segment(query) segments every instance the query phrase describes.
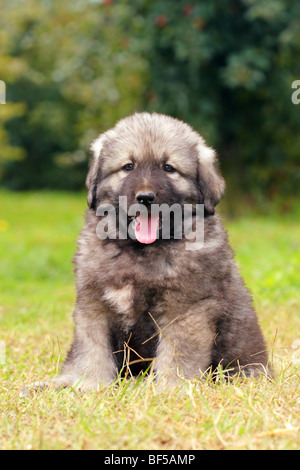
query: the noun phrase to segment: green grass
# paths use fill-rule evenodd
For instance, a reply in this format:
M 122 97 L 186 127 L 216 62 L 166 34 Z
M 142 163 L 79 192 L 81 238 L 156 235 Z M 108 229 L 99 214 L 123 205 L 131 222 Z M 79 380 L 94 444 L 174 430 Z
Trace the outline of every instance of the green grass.
M 82 224 L 82 217 L 86 204 L 84 194 L 53 193 L 12 193 L 0 191 L 0 339 L 5 345 L 6 364 L 0 365 L 0 449 L 268 449 L 296 449 L 300 447 L 299 399 L 300 355 L 292 346 L 295 340 L 300 340 L 300 226 L 295 217 L 271 215 L 245 215 L 239 219 L 225 221 L 242 272 L 252 291 L 255 304 L 269 347 L 276 374 L 274 381 L 236 379 L 228 385 L 221 378 L 217 383 L 195 381 L 187 384 L 185 388 L 158 392 L 149 380 L 141 381 L 130 387 L 124 382 L 118 386 L 83 395 L 64 390 L 58 392 L 48 391 L 25 398 L 19 398 L 19 391 L 25 384 L 55 375 L 72 339 L 72 311 L 75 295 L 71 261 L 75 248 L 75 241 Z

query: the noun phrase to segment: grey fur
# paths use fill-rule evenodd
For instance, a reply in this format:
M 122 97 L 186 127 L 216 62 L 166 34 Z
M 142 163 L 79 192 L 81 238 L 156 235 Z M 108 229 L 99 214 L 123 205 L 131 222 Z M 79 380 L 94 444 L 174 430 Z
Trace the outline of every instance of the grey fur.
M 114 380 L 123 361 L 135 375 L 148 367 L 152 359 L 154 372 L 163 383 L 176 383 L 179 376 L 189 379 L 201 376 L 210 368 L 214 370 L 220 364 L 232 374 L 243 371 L 247 377 L 268 371 L 266 346 L 252 304 L 252 299 L 239 273 L 221 221 L 213 209 L 224 193 L 225 184 L 217 169 L 214 151 L 208 148 L 202 138 L 186 124 L 167 116 L 156 114 L 138 113 L 119 122 L 116 126 L 99 137 L 92 145 L 93 156 L 87 180 L 89 209 L 87 211 L 85 225 L 79 237 L 75 263 L 77 297 L 74 315 L 75 328 L 73 342 L 60 374 L 54 381 L 56 386 L 73 386 L 79 383 L 82 388 L 90 390 Z M 132 204 L 135 200 L 135 195 L 141 188 L 153 191 L 159 203 L 205 203 L 205 243 L 201 250 L 189 251 L 185 250 L 185 240 L 158 240 L 152 244 L 143 245 L 131 240 L 98 240 L 96 233 L 97 222 L 96 207 L 103 202 L 117 205 L 119 195 L 126 195 Z M 165 160 L 179 170 L 173 174 L 164 173 L 160 166 Z M 132 160 L 136 166 L 134 171 L 127 173 L 120 168 Z

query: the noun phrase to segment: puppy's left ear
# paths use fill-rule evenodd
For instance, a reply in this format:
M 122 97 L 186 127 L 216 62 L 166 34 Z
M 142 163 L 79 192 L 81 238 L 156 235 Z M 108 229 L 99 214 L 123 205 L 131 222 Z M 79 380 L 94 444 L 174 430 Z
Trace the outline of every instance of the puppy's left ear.
M 89 171 L 86 180 L 86 185 L 88 189 L 88 194 L 87 199 L 88 207 L 95 210 L 97 207 L 97 189 L 101 176 L 101 153 L 103 145 L 103 136 L 100 135 L 91 145 L 92 158 L 90 164 Z
M 198 152 L 198 167 L 197 182 L 199 187 L 199 191 L 202 197 L 206 214 L 213 215 L 215 212 L 215 207 L 223 196 L 225 191 L 225 182 L 221 175 L 218 172 L 216 155 L 214 150 L 206 146 L 206 145 L 202 138 L 197 148 Z

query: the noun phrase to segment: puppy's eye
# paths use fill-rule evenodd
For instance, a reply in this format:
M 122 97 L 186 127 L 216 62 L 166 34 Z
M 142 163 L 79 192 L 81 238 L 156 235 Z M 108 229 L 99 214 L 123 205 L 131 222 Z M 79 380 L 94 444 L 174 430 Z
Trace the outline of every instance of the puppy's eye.
M 166 172 L 170 173 L 174 173 L 176 170 L 172 165 L 168 164 L 164 164 L 163 166 L 163 170 Z
M 123 170 L 127 172 L 132 171 L 134 168 L 134 164 L 132 163 L 128 163 L 126 164 L 122 167 L 122 171 Z

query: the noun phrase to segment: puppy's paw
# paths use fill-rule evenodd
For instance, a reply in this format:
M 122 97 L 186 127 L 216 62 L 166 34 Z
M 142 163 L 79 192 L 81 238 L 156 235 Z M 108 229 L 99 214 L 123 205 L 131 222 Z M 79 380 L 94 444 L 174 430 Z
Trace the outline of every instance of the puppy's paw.
M 38 382 L 34 382 L 23 387 L 19 393 L 19 397 L 22 398 L 27 397 L 34 393 L 43 391 L 50 388 L 51 387 L 51 383 L 47 382 L 40 382 L 36 381 Z

